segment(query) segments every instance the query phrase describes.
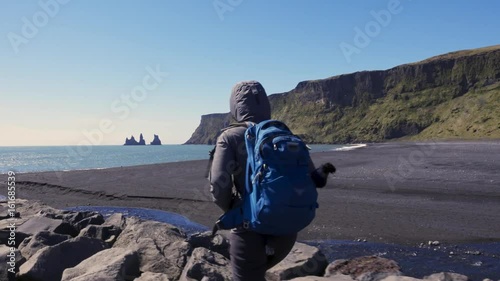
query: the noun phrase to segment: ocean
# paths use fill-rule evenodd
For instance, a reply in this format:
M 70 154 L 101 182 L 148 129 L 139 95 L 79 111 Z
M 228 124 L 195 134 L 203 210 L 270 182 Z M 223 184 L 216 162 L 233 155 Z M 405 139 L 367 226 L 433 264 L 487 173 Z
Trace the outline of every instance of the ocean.
M 4 174 L 11 170 L 17 173 L 52 171 L 62 171 L 95 169 L 163 163 L 194 160 L 208 159 L 208 152 L 214 147 L 211 145 L 175 145 L 147 146 L 123 146 L 112 145 L 108 146 L 40 146 L 18 147 L 0 147 L 0 174 Z M 311 145 L 311 152 L 352 149 L 360 146 L 358 145 Z

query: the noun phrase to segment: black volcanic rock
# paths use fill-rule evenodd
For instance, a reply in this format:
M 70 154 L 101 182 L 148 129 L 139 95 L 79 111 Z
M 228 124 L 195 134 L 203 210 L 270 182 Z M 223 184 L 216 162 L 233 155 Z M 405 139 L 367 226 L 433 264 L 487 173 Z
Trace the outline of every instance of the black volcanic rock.
M 140 139 L 138 144 L 141 145 L 145 145 L 145 141 L 143 137 L 143 136 L 142 132 L 140 135 Z
M 159 136 L 155 134 L 154 137 L 154 139 L 151 143 L 150 141 L 150 145 L 160 145 L 162 144 L 160 138 L 159 140 Z
M 135 139 L 133 135 L 132 135 L 130 139 L 126 138 L 124 145 L 145 145 L 145 141 L 142 134 L 141 133 L 139 142 L 136 140 Z
M 138 145 L 139 143 L 135 140 L 134 135 L 133 137 L 132 135 L 130 139 L 126 138 L 124 146 L 125 145 Z

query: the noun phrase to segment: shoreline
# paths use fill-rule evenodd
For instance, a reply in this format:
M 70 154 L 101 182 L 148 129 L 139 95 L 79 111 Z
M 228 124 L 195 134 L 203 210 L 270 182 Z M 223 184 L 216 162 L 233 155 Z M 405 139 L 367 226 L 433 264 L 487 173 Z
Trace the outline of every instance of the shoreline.
M 417 142 L 369 144 L 365 147 L 348 151 L 315 152 L 311 154 L 316 165 L 329 161 L 337 167 L 337 173 L 329 178 L 327 186 L 319 191 L 319 208 L 314 222 L 299 234 L 300 240 L 319 240 L 323 239 L 344 240 L 365 239 L 372 242 L 394 243 L 402 245 L 416 245 L 423 242 L 438 240 L 450 243 L 460 243 L 500 241 L 500 219 L 496 214 L 500 213 L 500 175 L 495 174 L 500 168 L 500 141 L 484 142 Z M 216 220 L 221 213 L 212 202 L 207 180 L 203 178 L 208 160 L 194 160 L 179 162 L 87 170 L 28 173 L 17 174 L 18 197 L 39 200 L 56 208 L 62 208 L 85 205 L 128 207 L 144 207 L 173 212 L 185 216 L 194 222 L 209 226 Z
M 209 151 L 213 149 L 213 145 L 175 145 L 155 146 L 155 149 L 139 148 L 136 146 L 124 149 L 123 146 L 92 146 L 89 151 L 81 155 L 74 150 L 78 150 L 78 146 L 50 146 L 28 147 L 0 147 L 0 177 L 11 171 L 18 173 L 67 172 L 65 171 L 94 170 L 112 168 L 127 167 L 201 160 L 208 160 L 209 156 Z M 333 150 L 339 148 L 346 148 L 353 145 L 312 145 L 312 152 Z

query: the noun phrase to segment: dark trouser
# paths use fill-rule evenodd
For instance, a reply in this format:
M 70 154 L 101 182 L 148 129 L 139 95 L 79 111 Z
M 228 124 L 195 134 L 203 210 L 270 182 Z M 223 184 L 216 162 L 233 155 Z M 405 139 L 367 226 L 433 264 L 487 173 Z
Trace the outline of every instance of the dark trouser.
M 233 277 L 233 281 L 265 281 L 265 275 L 266 271 L 278 263 L 286 257 L 293 247 L 297 236 L 296 234 L 288 236 L 274 236 L 264 235 L 249 231 L 235 232 L 230 234 L 230 248 L 231 264 Z M 274 250 L 274 255 L 267 257 L 265 247 L 267 242 Z

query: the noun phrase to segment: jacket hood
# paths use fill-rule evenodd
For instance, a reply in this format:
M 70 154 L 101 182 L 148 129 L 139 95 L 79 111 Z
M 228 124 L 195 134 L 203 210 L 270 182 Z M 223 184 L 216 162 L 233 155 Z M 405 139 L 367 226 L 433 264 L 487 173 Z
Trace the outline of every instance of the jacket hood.
M 271 113 L 270 104 L 264 88 L 258 81 L 244 81 L 236 84 L 232 90 L 230 100 L 230 110 L 233 117 L 237 122 L 251 121 L 257 123 L 271 118 Z

